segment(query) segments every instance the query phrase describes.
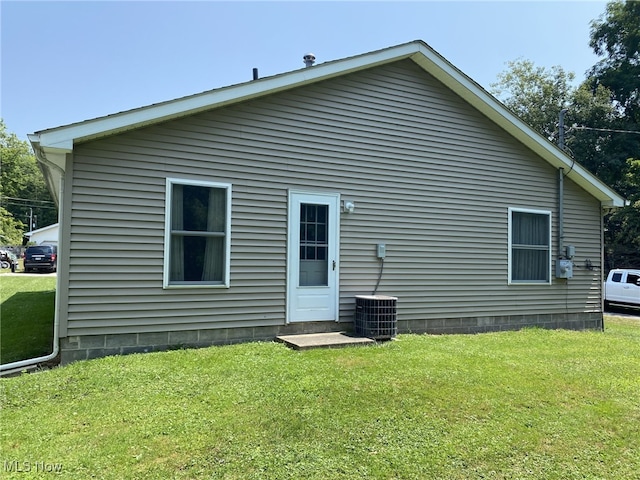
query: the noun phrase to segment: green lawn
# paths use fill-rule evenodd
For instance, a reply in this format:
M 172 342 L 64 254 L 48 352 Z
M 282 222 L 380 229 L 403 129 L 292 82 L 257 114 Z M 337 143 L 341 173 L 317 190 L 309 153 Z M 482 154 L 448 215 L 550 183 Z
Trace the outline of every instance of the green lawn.
M 296 352 L 276 343 L 260 343 L 105 358 L 0 381 L 2 392 L 0 447 L 3 478 L 26 478 L 18 469 L 61 470 L 58 478 L 142 479 L 146 478 L 305 479 L 638 479 L 640 470 L 640 325 L 637 320 L 607 319 L 605 332 L 550 331 L 538 329 L 476 335 L 400 335 L 397 340 L 380 346 Z
M 52 352 L 55 293 L 56 277 L 49 275 L 8 275 L 2 274 L 0 278 L 0 363 L 4 364 L 26 359 L 38 357 Z

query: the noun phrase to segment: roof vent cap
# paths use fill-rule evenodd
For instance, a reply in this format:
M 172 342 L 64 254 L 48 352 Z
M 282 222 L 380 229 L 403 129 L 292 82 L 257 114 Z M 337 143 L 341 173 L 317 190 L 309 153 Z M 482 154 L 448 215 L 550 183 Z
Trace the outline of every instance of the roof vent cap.
M 315 56 L 313 53 L 309 53 L 303 56 L 303 60 L 305 64 L 306 67 L 312 67 L 315 62 L 316 57 Z

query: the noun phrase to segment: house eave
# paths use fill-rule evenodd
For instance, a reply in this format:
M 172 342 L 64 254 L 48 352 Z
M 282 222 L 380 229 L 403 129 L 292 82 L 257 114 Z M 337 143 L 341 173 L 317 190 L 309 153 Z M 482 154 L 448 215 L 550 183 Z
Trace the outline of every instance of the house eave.
M 29 139 L 37 159 L 39 167 L 42 172 L 49 191 L 53 198 L 55 204 L 59 207 L 60 193 L 60 185 L 65 173 L 66 159 L 67 154 L 72 153 L 72 148 L 65 148 L 46 146 L 42 146 L 37 135 L 29 135 Z
M 563 168 L 568 177 L 600 201 L 604 207 L 614 208 L 624 206 L 625 202 L 618 194 L 532 129 L 480 86 L 421 40 L 385 49 L 290 72 L 152 105 L 78 123 L 38 132 L 28 136 L 45 170 L 56 170 L 44 174 L 52 177 L 47 181 L 52 188 L 60 169 L 64 172 L 64 155 L 71 153 L 76 144 L 217 108 L 257 98 L 404 59 L 410 59 L 449 88 L 515 138 L 556 168 Z

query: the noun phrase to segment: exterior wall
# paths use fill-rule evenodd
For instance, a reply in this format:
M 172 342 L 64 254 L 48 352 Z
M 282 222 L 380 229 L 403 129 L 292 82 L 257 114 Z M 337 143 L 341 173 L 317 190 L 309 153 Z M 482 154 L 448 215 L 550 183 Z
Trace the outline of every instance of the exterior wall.
M 72 169 L 70 211 L 61 235 L 69 250 L 68 302 L 60 301 L 61 330 L 73 339 L 112 335 L 207 331 L 213 329 L 285 328 L 287 192 L 290 188 L 339 193 L 356 204 L 354 213 L 341 215 L 340 290 L 340 321 L 353 321 L 354 295 L 372 293 L 380 267 L 374 251 L 378 241 L 388 246 L 379 294 L 398 296 L 398 318 L 422 332 L 445 326 L 444 319 L 536 318 L 594 315 L 601 319 L 600 271 L 581 267 L 587 257 L 599 268 L 601 256 L 600 207 L 598 202 L 565 178 L 565 244 L 576 245 L 576 268 L 573 280 L 553 280 L 553 285 L 507 285 L 508 207 L 553 210 L 553 253 L 557 247 L 557 172 L 429 75 L 408 60 L 286 92 L 76 146 Z M 162 290 L 165 177 L 232 183 L 231 284 L 229 289 Z

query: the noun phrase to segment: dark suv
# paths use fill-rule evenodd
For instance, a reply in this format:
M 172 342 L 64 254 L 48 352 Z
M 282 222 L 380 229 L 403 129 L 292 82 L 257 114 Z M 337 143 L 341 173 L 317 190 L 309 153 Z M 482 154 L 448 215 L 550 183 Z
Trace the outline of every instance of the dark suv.
M 32 270 L 45 270 L 53 272 L 57 271 L 57 246 L 53 245 L 41 245 L 37 246 L 29 246 L 26 250 L 24 260 L 24 271 L 28 272 Z

